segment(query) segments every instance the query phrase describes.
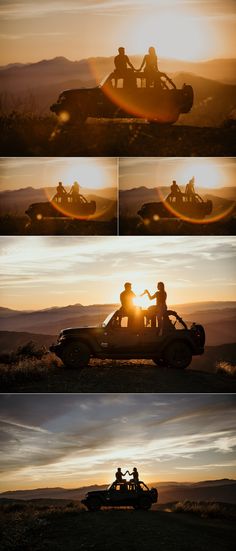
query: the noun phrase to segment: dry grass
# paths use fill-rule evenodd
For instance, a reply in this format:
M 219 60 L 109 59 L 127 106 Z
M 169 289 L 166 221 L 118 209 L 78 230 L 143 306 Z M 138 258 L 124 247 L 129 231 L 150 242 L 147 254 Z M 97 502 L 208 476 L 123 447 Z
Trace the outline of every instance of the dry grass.
M 173 505 L 172 512 L 179 513 L 190 513 L 198 516 L 202 518 L 214 518 L 235 519 L 236 515 L 235 506 L 218 502 L 205 502 L 199 501 L 195 502 L 186 500 L 187 501 L 179 502 Z
M 1 390 L 6 390 L 18 383 L 25 383 L 38 380 L 44 378 L 51 370 L 61 366 L 63 364 L 56 355 L 48 352 L 45 346 L 39 347 L 32 341 L 30 341 L 22 346 L 18 347 L 17 352 L 4 353 L 0 355 L 0 386 Z
M 232 365 L 232 364 L 226 361 L 221 361 L 216 363 L 216 372 L 219 374 L 223 374 L 233 378 L 236 378 L 236 365 Z

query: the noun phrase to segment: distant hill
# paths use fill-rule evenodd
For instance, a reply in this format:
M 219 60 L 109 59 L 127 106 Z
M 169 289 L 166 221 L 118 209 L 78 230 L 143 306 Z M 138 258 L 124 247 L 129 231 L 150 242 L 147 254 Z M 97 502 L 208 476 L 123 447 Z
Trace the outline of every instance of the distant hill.
M 45 202 L 54 196 L 56 191 L 55 187 L 51 187 L 45 186 L 46 187 L 38 188 L 29 187 L 13 190 L 0 191 L 0 215 L 10 214 L 20 216 L 24 215 L 26 210 L 30 204 L 40 202 Z M 82 195 L 85 195 L 88 200 L 95 200 L 97 207 L 97 213 L 100 213 L 100 217 L 105 220 L 115 217 L 117 212 L 116 201 L 117 192 L 115 187 L 100 189 L 90 188 L 81 187 L 80 191 Z M 69 189 L 70 185 L 65 187 Z
M 96 326 L 101 324 L 108 314 L 117 309 L 120 305 L 116 304 L 95 305 L 85 306 L 79 304 L 61 308 L 57 307 L 31 312 L 15 312 L 8 309 L 0 309 L 0 331 L 33 333 L 43 335 L 56 335 L 62 329 L 68 327 Z M 223 345 L 227 343 L 235 343 L 236 302 L 211 302 L 209 303 L 199 303 L 188 305 L 169 305 L 169 308 L 176 310 L 185 320 L 190 323 L 194 322 L 203 324 L 206 332 L 206 342 L 208 346 Z M 4 337 L 2 341 L 2 347 L 4 344 Z
M 126 190 L 120 190 L 119 195 L 120 199 L 119 206 L 121 216 L 130 217 L 137 216 L 138 211 L 144 203 L 155 202 L 161 201 L 167 197 L 170 192 L 170 186 L 157 186 L 152 188 L 148 188 L 144 186 L 139 186 L 141 187 L 133 188 Z M 236 203 L 236 188 L 224 187 L 222 188 L 196 188 L 196 190 L 204 200 L 211 199 L 213 203 L 213 211 L 211 216 L 225 211 Z M 185 187 L 180 185 L 180 188 L 183 192 Z
M 23 346 L 31 341 L 36 345 L 40 347 L 44 346 L 47 348 L 55 341 L 57 337 L 52 335 L 39 334 L 37 333 L 22 332 L 0 331 L 0 346 L 1 354 L 3 354 L 15 351 L 20 347 Z
M 0 77 L 2 96 L 2 109 L 8 112 L 12 110 L 29 111 L 40 113 L 49 112 L 49 105 L 56 100 L 58 95 L 62 90 L 69 88 L 90 87 L 99 83 L 106 75 L 112 71 L 114 66 L 113 57 L 97 57 L 85 59 L 78 61 L 71 61 L 63 57 L 57 57 L 49 60 L 42 60 L 36 63 L 22 64 L 13 64 L 1 68 Z M 203 126 L 216 126 L 222 123 L 230 112 L 235 108 L 236 59 L 222 60 L 213 60 L 197 63 L 174 60 L 160 59 L 159 64 L 160 70 L 168 73 L 173 77 L 177 85 L 181 86 L 185 82 L 193 86 L 195 94 L 194 106 L 190 114 L 181 116 L 179 123 Z M 139 66 L 143 56 L 133 56 L 132 59 L 135 66 Z
M 195 483 L 185 483 L 167 482 L 159 484 L 158 482 L 150 483 L 149 487 L 153 486 L 158 488 L 159 494 L 158 502 L 162 503 L 174 501 L 193 500 L 222 501 L 220 502 L 236 503 L 236 481 L 224 479 L 213 481 L 214 480 Z M 108 485 L 94 485 L 75 489 L 55 488 L 43 488 L 28 490 L 20 490 L 4 492 L 0 494 L 0 500 L 6 499 L 21 500 L 44 499 L 80 500 L 89 491 L 104 490 Z

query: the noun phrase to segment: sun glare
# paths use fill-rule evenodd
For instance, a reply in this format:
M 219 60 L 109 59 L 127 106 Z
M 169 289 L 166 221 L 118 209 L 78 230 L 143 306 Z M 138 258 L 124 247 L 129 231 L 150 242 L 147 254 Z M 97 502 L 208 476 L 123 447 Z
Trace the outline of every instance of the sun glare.
M 136 54 L 145 53 L 150 45 L 155 46 L 159 57 L 167 57 L 180 59 L 188 61 L 194 61 L 208 57 L 209 48 L 212 40 L 212 32 L 209 26 L 206 29 L 206 25 L 200 17 L 192 16 L 187 16 L 176 10 L 169 12 L 152 14 L 138 17 L 133 20 L 132 28 L 129 26 L 126 39 L 124 41 L 127 46 L 127 50 Z
M 192 159 L 190 164 L 184 164 L 180 169 L 180 177 L 183 183 L 187 183 L 188 180 L 194 176 L 196 183 L 196 187 L 209 188 L 215 188 L 223 186 L 223 172 L 219 167 L 214 161 L 209 159 L 205 160 L 197 159 L 199 160 L 192 161 Z
M 73 162 L 67 163 L 61 173 L 61 179 L 65 185 L 72 185 L 73 181 L 78 181 L 81 187 L 95 189 L 101 189 L 107 186 L 107 176 L 106 171 L 99 161 L 91 161 L 90 159 L 86 162 Z

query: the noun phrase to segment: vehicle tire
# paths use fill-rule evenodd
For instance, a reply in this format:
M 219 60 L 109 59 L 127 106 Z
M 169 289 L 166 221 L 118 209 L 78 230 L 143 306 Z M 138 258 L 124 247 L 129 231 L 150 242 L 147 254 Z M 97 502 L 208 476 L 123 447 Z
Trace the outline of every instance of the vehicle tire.
M 146 496 L 142 496 L 139 500 L 138 504 L 138 508 L 142 510 L 149 510 L 151 507 L 151 503 L 150 499 Z
M 95 497 L 90 497 L 92 498 L 89 498 L 86 505 L 89 511 L 94 512 L 99 511 L 101 508 L 101 503 L 99 499 Z
M 167 365 L 166 360 L 163 358 L 154 358 L 153 356 L 152 361 L 159 367 L 166 367 Z
M 78 342 L 79 343 L 74 343 L 68 344 L 63 352 L 62 356 L 62 360 L 66 367 L 73 368 L 71 369 L 85 367 L 88 365 L 90 357 L 90 353 L 89 349 L 86 345 L 86 344 Z
M 164 358 L 166 363 L 169 367 L 179 369 L 183 369 L 187 368 L 190 364 L 192 360 L 192 354 L 191 350 L 189 346 L 185 341 L 181 340 L 176 340 L 169 344 L 165 351 Z

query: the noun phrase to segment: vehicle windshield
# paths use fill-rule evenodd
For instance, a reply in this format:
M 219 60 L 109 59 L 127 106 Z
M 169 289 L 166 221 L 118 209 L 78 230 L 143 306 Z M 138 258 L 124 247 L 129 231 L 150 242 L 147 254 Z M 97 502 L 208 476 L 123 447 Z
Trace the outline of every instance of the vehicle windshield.
M 113 316 L 115 312 L 114 311 L 108 315 L 102 323 L 101 325 L 102 327 L 106 327 Z
M 102 80 L 99 85 L 101 88 L 106 82 L 107 81 L 108 81 L 110 77 L 110 74 L 107 74 Z

